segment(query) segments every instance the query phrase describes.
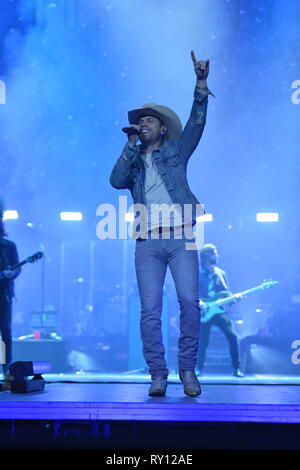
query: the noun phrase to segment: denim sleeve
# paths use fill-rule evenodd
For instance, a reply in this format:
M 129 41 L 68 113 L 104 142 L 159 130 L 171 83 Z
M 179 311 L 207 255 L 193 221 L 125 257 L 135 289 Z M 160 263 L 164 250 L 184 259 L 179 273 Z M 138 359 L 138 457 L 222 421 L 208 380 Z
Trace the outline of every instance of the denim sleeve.
M 130 148 L 129 147 L 127 142 L 121 155 L 117 161 L 112 171 L 110 178 L 110 184 L 117 189 L 123 189 L 130 188 L 131 183 L 130 174 L 130 170 L 131 166 L 137 155 L 139 151 L 138 147 Z
M 200 140 L 205 126 L 207 110 L 208 96 L 210 94 L 214 96 L 207 88 L 201 89 L 195 88 L 194 95 L 194 99 L 191 112 L 189 118 L 181 136 L 178 140 L 179 149 L 185 160 L 188 160 L 196 148 Z

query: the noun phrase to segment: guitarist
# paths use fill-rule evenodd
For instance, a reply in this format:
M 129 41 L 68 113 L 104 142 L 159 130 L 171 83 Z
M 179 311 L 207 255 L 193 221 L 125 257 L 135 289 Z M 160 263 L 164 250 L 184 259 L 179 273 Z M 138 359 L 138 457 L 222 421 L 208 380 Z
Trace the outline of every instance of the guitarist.
M 225 271 L 217 267 L 218 259 L 218 254 L 216 246 L 212 244 L 205 244 L 200 251 L 200 297 L 203 301 L 214 298 L 218 295 L 224 297 L 231 295 L 229 290 L 227 277 Z M 209 340 L 210 330 L 213 325 L 218 327 L 225 335 L 228 341 L 233 369 L 233 375 L 237 377 L 244 377 L 240 370 L 240 361 L 237 335 L 234 333 L 232 323 L 225 309 L 224 313 L 215 315 L 209 320 L 201 325 L 201 330 L 200 343 L 197 362 L 199 373 L 202 373 L 205 360 L 205 355 Z
M 2 364 L 3 372 L 3 376 L 5 377 L 8 371 L 9 364 L 12 359 L 12 334 L 11 330 L 12 314 L 12 299 L 14 296 L 14 279 L 20 274 L 21 270 L 20 268 L 14 271 L 10 270 L 9 267 L 13 266 L 19 262 L 17 249 L 15 243 L 7 239 L 3 222 L 3 209 L 0 208 L 0 272 L 4 274 L 4 278 L 0 279 L 0 331 L 3 342 L 5 346 L 4 364 Z

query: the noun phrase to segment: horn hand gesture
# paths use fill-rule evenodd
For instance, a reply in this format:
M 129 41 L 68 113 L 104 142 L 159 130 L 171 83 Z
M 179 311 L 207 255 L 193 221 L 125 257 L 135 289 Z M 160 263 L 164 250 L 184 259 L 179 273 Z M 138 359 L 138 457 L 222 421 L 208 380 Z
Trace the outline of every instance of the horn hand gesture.
M 194 66 L 194 68 L 196 75 L 199 80 L 205 80 L 207 77 L 209 73 L 209 60 L 203 61 L 205 60 L 201 60 L 197 61 L 195 55 L 194 51 L 191 51 L 191 55 Z

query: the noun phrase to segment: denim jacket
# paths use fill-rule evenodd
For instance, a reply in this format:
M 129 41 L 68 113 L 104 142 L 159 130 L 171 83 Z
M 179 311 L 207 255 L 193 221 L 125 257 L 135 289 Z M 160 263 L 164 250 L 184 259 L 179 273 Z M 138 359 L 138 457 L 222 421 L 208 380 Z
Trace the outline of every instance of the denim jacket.
M 170 141 L 168 140 L 164 141 L 160 147 L 151 153 L 155 161 L 157 169 L 164 182 L 166 188 L 173 203 L 182 205 L 187 204 L 192 205 L 192 224 L 196 224 L 196 217 L 204 213 L 203 208 L 195 196 L 191 191 L 187 179 L 187 166 L 189 159 L 196 148 L 202 135 L 206 121 L 208 95 L 212 94 L 207 88 L 203 89 L 195 88 L 194 95 L 194 99 L 190 116 L 184 129 L 181 135 L 178 139 Z M 145 194 L 145 172 L 144 163 L 140 153 L 141 149 L 141 145 L 130 148 L 127 143 L 124 148 L 122 154 L 117 161 L 112 171 L 110 178 L 110 182 L 112 186 L 118 189 L 124 189 L 128 188 L 131 192 L 133 198 L 134 204 L 142 204 L 146 205 Z

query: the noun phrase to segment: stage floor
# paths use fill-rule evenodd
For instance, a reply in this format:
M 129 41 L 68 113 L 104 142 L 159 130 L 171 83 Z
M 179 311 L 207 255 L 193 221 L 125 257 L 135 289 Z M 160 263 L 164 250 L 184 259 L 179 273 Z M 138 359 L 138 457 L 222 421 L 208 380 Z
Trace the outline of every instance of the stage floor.
M 240 379 L 229 376 L 204 376 L 199 378 L 202 385 L 202 394 L 196 398 L 185 396 L 177 375 L 170 376 L 166 397 L 153 398 L 148 396 L 150 379 L 149 375 L 101 374 L 82 373 L 78 374 L 44 374 L 47 383 L 44 391 L 26 394 L 13 394 L 7 391 L 0 393 L 0 419 L 29 420 L 50 420 L 151 421 L 191 422 L 280 423 L 300 423 L 300 396 L 299 392 L 300 378 L 283 376 L 250 376 Z
M 150 376 L 144 373 L 135 372 L 113 373 L 82 372 L 80 371 L 76 373 L 44 374 L 43 375 L 46 381 L 53 382 L 81 382 L 104 383 L 150 383 Z M 228 374 L 204 374 L 198 377 L 201 384 L 239 384 L 243 385 L 256 384 L 263 384 L 276 385 L 280 384 L 285 385 L 300 385 L 300 375 L 295 376 L 285 375 L 249 374 L 242 378 L 238 378 Z M 180 383 L 180 381 L 177 373 L 173 372 L 169 374 L 168 379 L 169 383 Z

